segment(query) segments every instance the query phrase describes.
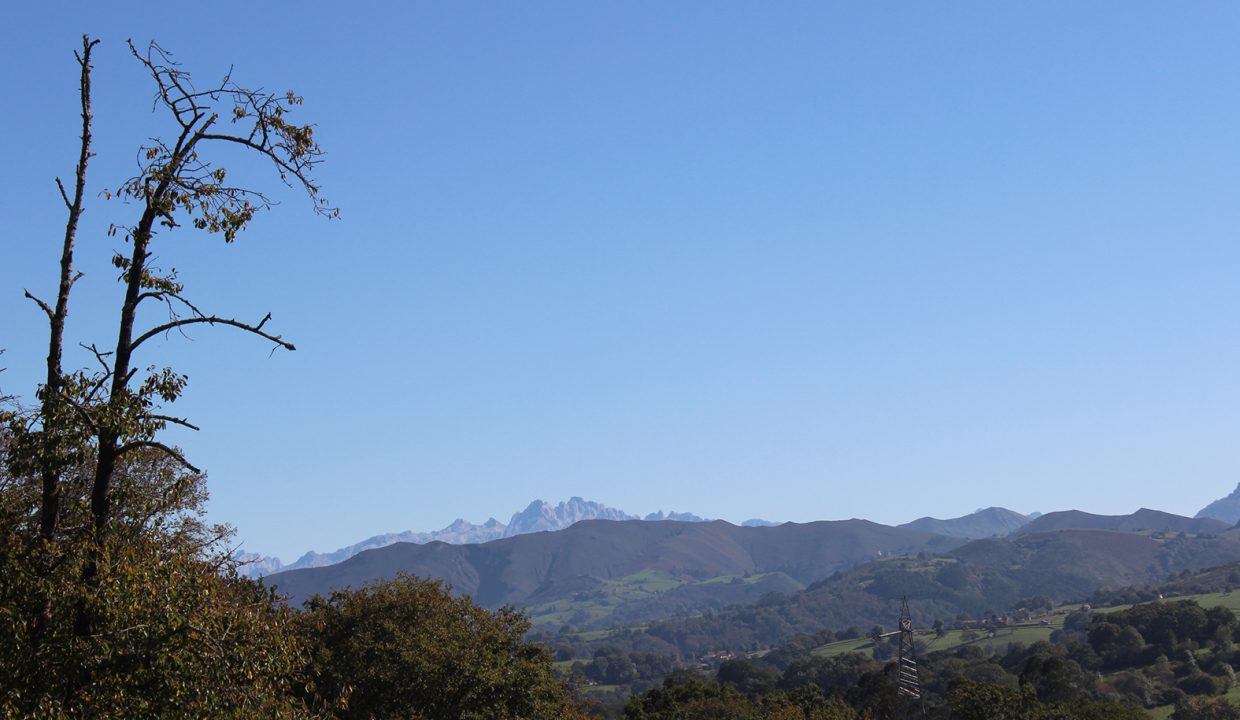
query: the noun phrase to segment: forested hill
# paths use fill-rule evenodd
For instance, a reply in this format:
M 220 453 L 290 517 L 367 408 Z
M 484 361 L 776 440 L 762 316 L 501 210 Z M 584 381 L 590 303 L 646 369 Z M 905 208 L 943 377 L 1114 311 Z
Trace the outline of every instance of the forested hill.
M 1232 525 L 1210 517 L 1189 518 L 1160 511 L 1143 508 L 1127 515 L 1098 515 L 1075 510 L 1052 512 L 1039 517 L 1013 531 L 1012 535 L 1025 535 L 1063 529 L 1093 529 L 1129 532 L 1171 532 L 1201 534 L 1217 534 L 1229 530 Z
M 1042 594 L 1061 600 L 1087 596 L 1104 585 L 1114 587 L 1160 581 L 1172 570 L 1206 566 L 1240 558 L 1226 524 L 1212 519 L 1194 519 L 1141 509 L 1131 515 L 1105 516 L 1073 511 L 1051 513 L 1024 524 L 1008 537 L 973 541 L 925 532 L 909 526 L 890 527 L 863 520 L 831 521 L 763 527 L 739 527 L 725 522 L 635 521 L 589 520 L 556 532 L 532 533 L 474 545 L 399 543 L 365 552 L 336 565 L 277 573 L 267 578 L 296 608 L 309 597 L 406 573 L 443 580 L 487 608 L 509 605 L 525 609 L 537 627 L 547 629 L 570 625 L 581 629 L 640 624 L 753 602 L 774 592 L 787 597 L 828 576 L 879 559 L 956 550 L 951 557 L 978 570 L 977 586 L 943 589 L 905 581 L 901 591 L 943 613 L 974 612 L 990 608 L 1005 609 L 1023 595 Z M 818 610 L 814 622 L 829 628 L 889 616 L 888 598 L 875 598 L 875 588 L 847 595 Z M 988 532 L 1020 517 L 1015 513 L 993 509 L 953 520 L 920 523 L 953 532 Z
M 1240 531 L 1205 536 L 1136 534 L 1113 531 L 1070 529 L 1006 539 L 975 540 L 940 556 L 885 558 L 844 571 L 797 593 L 766 596 L 756 603 L 735 606 L 694 617 L 669 618 L 649 624 L 628 639 L 634 646 L 656 648 L 692 656 L 711 648 L 740 649 L 778 644 L 796 635 L 855 627 L 867 630 L 877 624 L 890 624 L 899 614 L 901 598 L 907 595 L 918 623 L 928 625 L 936 618 L 951 621 L 961 614 L 976 618 L 992 610 L 1002 613 L 1042 597 L 1058 602 L 1087 599 L 1098 590 L 1161 582 L 1177 571 L 1205 568 L 1240 560 Z
M 1031 517 L 1000 507 L 989 507 L 959 518 L 943 519 L 925 517 L 899 526 L 947 536 L 974 539 L 1005 536 L 1030 522 Z
M 613 589 L 618 603 L 651 601 L 680 591 L 684 601 L 672 609 L 689 612 L 716 605 L 721 597 L 735 602 L 756 591 L 766 591 L 761 579 L 777 577 L 780 589 L 795 590 L 834 573 L 880 557 L 950 550 L 965 541 L 905 528 L 894 528 L 861 519 L 759 527 L 739 527 L 726 522 L 632 521 L 584 521 L 557 532 L 534 533 L 476 545 L 416 544 L 402 543 L 364 552 L 338 565 L 273 574 L 266 579 L 297 606 L 314 594 L 396 576 L 400 572 L 441 579 L 486 607 L 547 605 Z M 719 579 L 709 593 L 689 593 L 684 587 Z

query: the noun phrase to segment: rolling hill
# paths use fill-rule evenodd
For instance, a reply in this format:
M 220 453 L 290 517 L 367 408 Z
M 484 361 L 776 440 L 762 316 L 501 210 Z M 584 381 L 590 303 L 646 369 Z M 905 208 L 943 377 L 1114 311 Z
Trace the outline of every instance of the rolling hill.
M 1033 520 L 1014 531 L 1013 536 L 1026 535 L 1066 529 L 1090 529 L 1129 532 L 1166 532 L 1200 534 L 1218 534 L 1230 529 L 1232 525 L 1213 518 L 1189 518 L 1160 511 L 1143 508 L 1129 515 L 1099 515 L 1073 510 L 1047 513 Z
M 929 517 L 924 517 L 899 526 L 946 536 L 975 539 L 1006 536 L 1031 521 L 1030 517 L 1004 508 L 990 507 L 965 516 L 946 520 Z
M 532 617 L 548 616 L 545 623 L 564 621 L 563 614 L 589 610 L 575 621 L 601 626 L 618 614 L 627 621 L 674 612 L 691 612 L 756 598 L 772 590 L 791 592 L 836 572 L 881 557 L 951 550 L 963 540 L 859 520 L 788 523 L 772 527 L 740 527 L 721 521 L 704 522 L 588 520 L 556 532 L 531 533 L 475 545 L 399 543 L 363 552 L 337 565 L 276 573 L 266 578 L 296 607 L 313 595 L 406 573 L 441 579 L 488 608 L 507 604 L 530 609 Z
M 1182 535 L 1162 536 L 1106 530 L 1068 529 L 1003 539 L 979 539 L 939 555 L 890 557 L 859 565 L 791 594 L 767 595 L 758 601 L 692 617 L 668 617 L 625 632 L 626 641 L 638 647 L 673 648 L 683 656 L 693 656 L 711 648 L 741 649 L 778 644 L 796 635 L 892 623 L 898 615 L 901 599 L 907 594 L 916 622 L 927 626 L 937 618 L 951 621 L 959 616 L 978 617 L 991 610 L 1001 613 L 1042 596 L 1060 602 L 1089 599 L 1099 588 L 1147 585 L 1163 581 L 1174 572 L 1212 567 L 1240 560 L 1240 530 L 1205 536 Z

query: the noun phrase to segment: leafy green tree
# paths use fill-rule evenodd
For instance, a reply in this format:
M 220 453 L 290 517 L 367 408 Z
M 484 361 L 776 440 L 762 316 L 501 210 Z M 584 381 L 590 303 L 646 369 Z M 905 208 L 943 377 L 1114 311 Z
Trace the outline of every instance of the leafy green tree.
M 1171 656 L 1175 655 L 1181 642 L 1188 641 L 1203 643 L 1211 641 L 1218 628 L 1234 620 L 1234 615 L 1229 612 L 1217 612 L 1209 614 L 1192 600 L 1162 603 L 1144 603 L 1125 610 L 1107 614 L 1104 618 L 1096 618 L 1095 623 L 1106 623 L 1135 628 L 1147 643 L 1158 647 L 1158 652 Z
M 954 684 L 946 700 L 952 720 L 1042 720 L 1044 711 L 1035 694 L 1029 689 L 1020 690 L 1004 687 L 968 681 L 961 681 Z
M 789 701 L 799 707 L 807 720 L 855 720 L 857 716 L 856 712 L 839 698 L 829 698 L 816 686 L 810 685 L 798 688 L 787 695 Z
M 720 666 L 716 676 L 718 682 L 734 687 L 745 695 L 752 697 L 770 692 L 775 686 L 780 677 L 779 671 L 768 665 L 756 663 L 747 659 L 740 658 L 724 661 Z
M 1095 622 L 1090 626 L 1088 636 L 1090 645 L 1100 657 L 1105 667 L 1112 669 L 1142 665 L 1146 651 L 1147 645 L 1137 628 L 1130 625 L 1119 625 L 1108 622 Z
M 202 475 L 189 473 L 162 453 L 150 451 L 129 454 L 116 470 L 116 514 L 99 568 L 101 585 L 92 589 L 72 581 L 92 558 L 86 543 L 64 543 L 57 555 L 60 573 L 42 579 L 34 555 L 24 551 L 38 536 L 38 486 L 0 471 L 0 717 L 73 717 L 112 718 L 163 717 L 173 713 L 191 717 L 302 717 L 309 714 L 292 689 L 306 660 L 293 631 L 293 613 L 268 590 L 231 572 L 225 529 L 206 525 L 201 517 L 206 497 Z M 80 499 L 90 468 L 85 467 L 78 480 L 64 482 L 65 495 L 63 529 L 66 533 L 90 516 Z M 96 634 L 84 638 L 77 634 L 74 611 L 89 597 L 95 608 Z M 37 627 L 31 615 L 49 601 L 51 621 Z
M 859 653 L 844 653 L 833 656 L 806 655 L 793 661 L 786 669 L 779 683 L 779 687 L 785 690 L 792 690 L 809 685 L 819 688 L 824 694 L 840 696 L 849 688 L 855 685 L 862 676 L 879 669 L 878 664 L 869 657 Z
M 1117 673 L 1109 677 L 1108 682 L 1115 690 L 1143 706 L 1152 706 L 1157 704 L 1154 695 L 1155 688 L 1151 677 L 1142 672 L 1134 670 L 1130 670 Z
M 758 711 L 750 701 L 733 687 L 688 673 L 674 673 L 665 680 L 663 685 L 631 699 L 625 706 L 623 717 L 627 720 L 759 720 Z
M 863 716 L 867 713 L 879 718 L 910 717 L 915 711 L 917 704 L 901 693 L 898 682 L 896 663 L 892 662 L 877 671 L 867 673 L 861 676 L 855 685 L 847 690 L 845 697 L 848 704 L 861 712 Z
M 1047 710 L 1047 720 L 1148 720 L 1149 716 L 1141 707 L 1129 704 L 1112 702 L 1090 701 L 1085 703 L 1053 706 Z
M 1040 653 L 1029 658 L 1020 676 L 1020 686 L 1034 692 L 1039 700 L 1045 703 L 1069 703 L 1078 702 L 1089 697 L 1093 684 L 1093 678 L 1084 672 L 1076 661 L 1050 654 Z
M 311 599 L 298 620 L 299 631 L 312 656 L 308 676 L 311 702 L 315 706 L 335 706 L 338 718 L 420 718 L 426 720 L 554 720 L 581 717 L 564 682 L 554 674 L 549 650 L 522 640 L 530 624 L 522 614 L 505 607 L 493 613 L 474 604 L 469 598 L 455 598 L 440 582 L 401 575 L 392 580 Z
M 1240 720 L 1240 709 L 1234 704 L 1223 698 L 1190 697 L 1178 702 L 1170 720 Z
M 1205 695 L 1220 694 L 1227 691 L 1229 684 L 1228 678 L 1211 676 L 1199 671 L 1191 672 L 1177 683 L 1177 687 L 1189 695 Z
M 640 674 L 636 664 L 630 656 L 618 647 L 612 646 L 606 646 L 595 651 L 591 663 L 585 668 L 586 675 L 600 683 L 615 685 L 623 685 L 631 683 L 638 679 Z

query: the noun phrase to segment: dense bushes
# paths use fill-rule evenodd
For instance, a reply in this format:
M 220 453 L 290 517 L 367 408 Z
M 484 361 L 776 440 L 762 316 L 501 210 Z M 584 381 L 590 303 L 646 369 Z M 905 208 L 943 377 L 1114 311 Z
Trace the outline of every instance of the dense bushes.
M 0 715 L 7 717 L 53 717 L 134 718 L 159 716 L 174 708 L 186 717 L 295 717 L 309 713 L 290 693 L 305 658 L 292 628 L 292 612 L 261 586 L 230 572 L 224 530 L 203 524 L 204 478 L 159 453 L 132 453 L 117 467 L 114 519 L 106 534 L 91 542 L 86 477 L 90 477 L 90 458 L 62 484 L 61 521 L 51 542 L 41 535 L 37 517 L 38 485 L 8 471 L 9 464 L 0 461 Z M 81 582 L 91 562 L 98 583 Z M 89 632 L 83 632 L 84 609 L 89 609 Z M 5 436 L 0 432 L 0 456 L 5 456 Z
M 440 583 L 403 575 L 391 581 L 312 600 L 297 620 L 301 637 L 311 656 L 308 671 L 311 706 L 334 706 L 338 718 L 422 718 L 426 720 L 495 720 L 505 718 L 567 719 L 580 716 L 565 685 L 553 672 L 549 650 L 522 640 L 530 625 L 522 614 L 506 608 L 493 613 L 473 604 L 470 599 L 453 597 Z
M 0 718 L 142 718 L 165 717 L 224 718 L 518 718 L 550 720 L 580 716 L 565 685 L 553 672 L 549 650 L 523 641 L 528 624 L 523 615 L 507 609 L 492 613 L 454 596 L 437 583 L 406 577 L 313 601 L 303 613 L 290 609 L 269 589 L 233 573 L 224 530 L 201 522 L 205 479 L 158 454 L 134 454 L 118 469 L 115 519 L 103 541 L 97 589 L 79 582 L 96 545 L 85 541 L 86 494 L 80 485 L 66 482 L 60 527 L 54 547 L 42 540 L 34 511 L 38 487 L 0 467 Z M 88 599 L 93 609 L 91 633 L 80 633 L 80 609 Z M 49 621 L 41 626 L 35 620 L 46 605 Z

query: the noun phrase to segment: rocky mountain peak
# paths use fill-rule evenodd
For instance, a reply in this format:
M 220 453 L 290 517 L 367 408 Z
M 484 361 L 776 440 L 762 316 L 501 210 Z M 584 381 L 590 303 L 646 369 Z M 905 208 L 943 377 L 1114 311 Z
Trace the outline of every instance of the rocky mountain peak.
M 614 520 L 627 520 L 639 518 L 601 504 L 575 496 L 554 506 L 542 500 L 535 500 L 524 510 L 513 515 L 504 533 L 504 537 L 535 532 L 561 530 L 579 521 L 595 519 Z
M 1194 518 L 1214 518 L 1234 525 L 1240 521 L 1240 483 L 1229 495 L 1210 503 L 1199 511 Z
M 647 521 L 653 521 L 670 520 L 686 522 L 705 522 L 706 519 L 689 512 L 683 512 L 669 511 L 665 514 L 662 510 L 646 515 L 643 519 Z

